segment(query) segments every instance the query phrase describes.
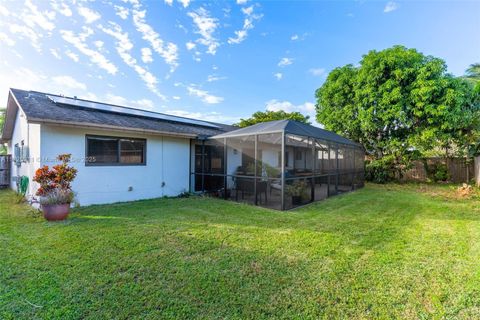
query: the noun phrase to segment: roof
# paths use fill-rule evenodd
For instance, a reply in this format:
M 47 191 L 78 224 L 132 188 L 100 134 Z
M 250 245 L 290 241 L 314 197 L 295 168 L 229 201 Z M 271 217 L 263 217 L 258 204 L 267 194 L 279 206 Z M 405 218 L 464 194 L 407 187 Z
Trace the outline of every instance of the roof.
M 84 127 L 94 127 L 100 129 L 106 129 L 138 132 L 195 138 L 207 137 L 233 130 L 237 127 L 223 124 L 204 121 L 193 121 L 193 123 L 187 118 L 172 116 L 160 113 L 143 112 L 139 109 L 131 108 L 93 101 L 65 97 L 58 95 L 34 91 L 28 91 L 16 89 L 10 89 L 7 110 L 7 115 L 1 139 L 5 141 L 10 139 L 13 132 L 13 126 L 18 106 L 24 112 L 28 123 L 45 123 L 57 125 Z M 111 106 L 111 111 L 85 107 L 77 105 L 56 102 L 51 97 L 57 97 L 59 101 L 71 100 L 90 105 L 100 104 L 105 107 Z M 143 115 L 132 114 L 133 111 Z M 127 112 L 121 112 L 117 110 L 124 110 Z
M 273 121 L 261 123 L 220 134 L 212 137 L 214 139 L 229 138 L 248 135 L 272 133 L 279 132 L 283 132 L 286 134 L 290 134 L 309 137 L 326 140 L 333 142 L 342 144 L 360 146 L 360 144 L 339 135 L 333 132 L 307 124 L 292 120 L 276 120 L 278 121 Z

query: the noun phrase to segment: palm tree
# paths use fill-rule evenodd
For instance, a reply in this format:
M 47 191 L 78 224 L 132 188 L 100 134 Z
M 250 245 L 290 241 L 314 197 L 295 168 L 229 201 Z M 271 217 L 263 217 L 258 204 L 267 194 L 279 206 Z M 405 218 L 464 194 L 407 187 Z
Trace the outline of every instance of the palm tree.
M 467 70 L 466 70 L 464 78 L 470 81 L 475 83 L 480 81 L 480 63 L 473 63 L 475 64 L 471 64 Z

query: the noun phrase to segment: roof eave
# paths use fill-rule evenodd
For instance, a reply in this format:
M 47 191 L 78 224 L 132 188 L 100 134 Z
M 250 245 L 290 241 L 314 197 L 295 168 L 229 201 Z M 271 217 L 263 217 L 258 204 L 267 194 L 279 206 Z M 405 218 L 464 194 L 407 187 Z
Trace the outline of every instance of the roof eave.
M 1 131 L 0 142 L 3 143 L 10 141 L 12 137 L 15 124 L 15 120 L 18 112 L 21 108 L 18 102 L 11 89 L 10 88 L 7 100 L 7 107 L 5 113 L 5 119 Z

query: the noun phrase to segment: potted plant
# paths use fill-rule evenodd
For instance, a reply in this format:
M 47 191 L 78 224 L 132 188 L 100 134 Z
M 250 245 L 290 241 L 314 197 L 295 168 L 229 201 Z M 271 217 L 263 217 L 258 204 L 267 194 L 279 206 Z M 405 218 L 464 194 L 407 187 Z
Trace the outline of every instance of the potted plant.
M 308 197 L 307 191 L 308 187 L 307 183 L 303 180 L 297 180 L 290 185 L 286 185 L 286 193 L 292 197 L 292 205 L 298 205 L 302 204 L 302 201 Z
M 41 185 L 40 186 L 35 194 L 39 196 L 39 200 L 45 218 L 50 221 L 64 220 L 68 216 L 71 202 L 74 200 L 74 194 L 71 188 L 71 183 L 75 178 L 77 173 L 76 169 L 68 165 L 71 155 L 69 154 L 62 154 L 57 157 L 57 160 L 61 161 L 61 164 L 55 165 L 51 169 L 47 166 L 37 169 L 33 180 Z

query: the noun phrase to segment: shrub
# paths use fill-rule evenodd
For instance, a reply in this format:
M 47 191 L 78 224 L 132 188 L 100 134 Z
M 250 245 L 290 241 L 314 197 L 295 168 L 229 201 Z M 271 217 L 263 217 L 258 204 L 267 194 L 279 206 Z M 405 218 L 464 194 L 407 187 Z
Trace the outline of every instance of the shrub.
M 436 169 L 434 175 L 434 181 L 436 182 L 441 181 L 445 181 L 449 180 L 449 176 L 447 168 L 448 167 L 444 164 L 438 164 L 436 167 Z
M 371 182 L 383 184 L 394 180 L 394 173 L 391 162 L 387 160 L 383 159 L 377 160 L 371 160 L 366 162 L 365 167 L 365 179 Z
M 303 199 L 307 199 L 308 197 L 308 184 L 303 180 L 297 180 L 290 185 L 286 185 L 286 193 L 291 196 L 297 196 L 302 198 Z
M 441 181 L 443 182 L 447 181 L 451 178 L 450 177 L 446 164 L 442 163 L 437 163 L 429 164 L 425 159 L 424 161 L 424 165 L 427 175 L 428 179 L 431 181 L 437 182 Z
M 56 158 L 62 163 L 52 167 L 52 170 L 47 166 L 37 169 L 33 180 L 41 185 L 40 186 L 35 194 L 40 197 L 40 203 L 45 204 L 61 204 L 73 202 L 74 193 L 71 189 L 71 183 L 75 178 L 77 173 L 76 169 L 68 165 L 71 155 L 69 154 L 61 154 Z

